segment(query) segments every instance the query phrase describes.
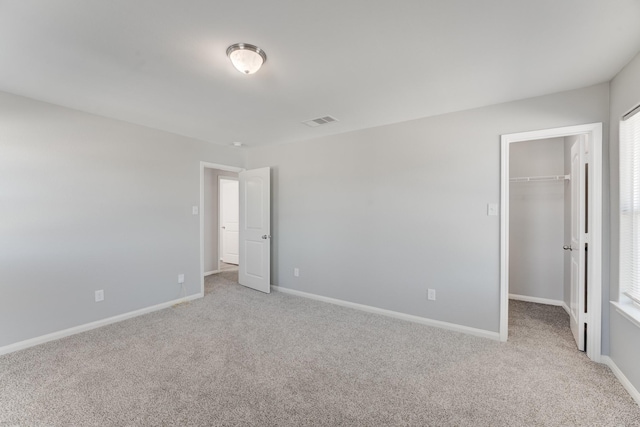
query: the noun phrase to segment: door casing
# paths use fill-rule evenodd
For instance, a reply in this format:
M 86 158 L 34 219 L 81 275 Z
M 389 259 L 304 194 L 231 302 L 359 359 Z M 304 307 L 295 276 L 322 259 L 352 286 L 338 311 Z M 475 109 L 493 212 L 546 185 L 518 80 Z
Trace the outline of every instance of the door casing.
M 507 341 L 508 337 L 509 275 L 509 156 L 511 143 L 534 140 L 579 135 L 586 135 L 589 146 L 589 174 L 588 178 L 589 188 L 589 197 L 587 209 L 590 223 L 590 231 L 588 239 L 589 249 L 587 256 L 588 268 L 587 272 L 588 284 L 588 313 L 586 317 L 587 327 L 587 341 L 586 352 L 588 357 L 595 362 L 601 362 L 602 297 L 602 123 L 592 123 L 588 124 L 501 135 L 501 145 L 500 244 L 500 322 L 499 334 L 501 341 Z

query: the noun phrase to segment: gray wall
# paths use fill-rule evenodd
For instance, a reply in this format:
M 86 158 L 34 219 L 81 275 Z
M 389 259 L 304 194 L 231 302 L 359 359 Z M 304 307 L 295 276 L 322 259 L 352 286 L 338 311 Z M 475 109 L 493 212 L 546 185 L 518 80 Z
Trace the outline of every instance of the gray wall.
M 251 149 L 245 155 L 237 150 L 47 104 L 0 92 L 0 278 L 0 346 L 178 298 L 177 274 L 185 272 L 188 294 L 199 292 L 198 218 L 191 215 L 191 206 L 199 203 L 199 161 L 250 167 L 273 166 L 273 283 L 286 287 L 492 331 L 498 331 L 499 217 L 486 217 L 486 203 L 499 201 L 499 134 L 603 121 L 608 130 L 609 84 L 355 132 L 300 143 Z M 611 114 L 615 119 L 639 100 L 638 58 L 612 82 Z M 614 191 L 611 201 L 617 207 L 617 144 L 612 149 Z M 609 352 L 608 304 L 604 303 L 603 350 Z M 603 299 L 608 302 L 609 264 L 605 258 Z M 617 266 L 617 219 L 614 214 L 612 255 Z M 425 295 L 428 286 L 437 289 L 438 301 L 427 303 Z M 92 302 L 94 290 L 105 289 L 105 302 Z M 605 243 L 609 240 L 608 211 L 605 207 Z M 605 134 L 604 157 L 608 163 L 608 139 Z M 300 267 L 300 278 L 293 278 L 292 268 Z M 617 143 L 617 124 L 611 128 L 611 135 Z M 617 285 L 617 271 L 611 271 L 612 284 Z M 612 358 L 622 360 L 615 348 L 614 344 Z M 606 179 L 604 199 L 609 197 Z M 616 343 L 627 338 L 615 336 Z
M 510 194 L 509 217 L 510 221 L 509 290 L 510 294 L 564 301 L 564 252 L 562 248 L 564 241 L 564 210 L 565 186 L 564 181 L 544 181 L 540 182 L 510 182 Z M 529 141 L 510 144 L 510 177 L 564 175 L 564 137 L 543 140 Z
M 199 204 L 200 160 L 242 167 L 243 157 L 239 150 L 215 145 L 0 92 L 0 347 L 5 345 L 176 299 L 182 292 L 176 281 L 178 274 L 185 273 L 187 294 L 200 292 L 199 239 L 199 217 L 191 215 L 192 206 Z M 105 290 L 105 301 L 94 303 L 94 290 Z
M 611 102 L 610 106 L 611 120 L 610 136 L 611 144 L 610 156 L 611 162 L 611 246 L 611 277 L 610 300 L 617 300 L 619 291 L 619 273 L 618 269 L 619 261 L 619 175 L 619 121 L 624 114 L 640 103 L 640 55 L 638 55 L 611 81 Z M 638 356 L 640 352 L 640 329 L 618 313 L 615 309 L 611 309 L 610 318 L 610 344 L 609 355 L 617 365 L 632 383 L 636 389 L 640 390 L 640 365 L 638 365 Z
M 597 122 L 608 123 L 608 83 L 593 87 L 348 133 L 299 143 L 249 149 L 247 155 L 247 168 L 273 166 L 272 245 L 272 283 L 288 288 L 496 332 L 499 328 L 499 216 L 487 216 L 487 203 L 500 201 L 500 134 Z M 437 289 L 437 300 L 431 303 L 426 300 L 426 288 Z M 300 267 L 300 277 L 293 277 L 293 267 Z
M 220 231 L 218 222 L 219 212 L 219 199 L 218 176 L 225 176 L 237 178 L 238 174 L 234 172 L 225 171 L 217 169 L 205 168 L 204 173 L 204 204 L 202 212 L 204 219 L 204 273 L 218 270 L 219 232 Z

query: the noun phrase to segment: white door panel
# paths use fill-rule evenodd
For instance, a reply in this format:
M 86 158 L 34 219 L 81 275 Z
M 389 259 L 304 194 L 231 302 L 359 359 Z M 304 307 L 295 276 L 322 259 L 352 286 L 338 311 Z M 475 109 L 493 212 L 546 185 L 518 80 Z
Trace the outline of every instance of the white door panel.
M 239 264 L 239 184 L 237 180 L 227 179 L 220 178 L 220 203 L 221 245 L 220 257 L 224 263 Z
M 585 351 L 585 321 L 586 317 L 585 308 L 585 257 L 585 242 L 586 238 L 585 231 L 586 198 L 585 177 L 585 147 L 584 138 L 580 138 L 571 148 L 571 241 L 570 245 L 571 253 L 571 284 L 570 307 L 570 324 L 573 335 L 579 350 Z
M 256 230 L 262 230 L 265 226 L 264 222 L 265 218 L 263 205 L 265 197 L 264 191 L 267 190 L 264 177 L 260 176 L 248 176 L 245 182 L 246 196 L 246 225 L 247 229 Z
M 270 293 L 270 244 L 271 240 L 270 229 L 270 168 L 263 168 L 239 173 L 240 191 L 240 245 L 239 284 L 267 293 Z
M 263 249 L 264 245 L 260 242 L 246 241 L 245 244 L 245 259 L 247 260 L 246 265 L 246 275 L 255 278 L 259 279 L 263 278 L 264 273 L 263 256 Z

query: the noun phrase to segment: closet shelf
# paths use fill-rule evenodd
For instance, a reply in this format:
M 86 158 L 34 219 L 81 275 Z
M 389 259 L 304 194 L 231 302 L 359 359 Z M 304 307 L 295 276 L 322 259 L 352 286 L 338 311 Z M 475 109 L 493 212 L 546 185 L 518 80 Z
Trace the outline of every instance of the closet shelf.
M 570 180 L 570 175 L 551 175 L 547 176 L 538 176 L 520 177 L 516 177 L 510 178 L 510 182 L 538 182 L 559 181 Z

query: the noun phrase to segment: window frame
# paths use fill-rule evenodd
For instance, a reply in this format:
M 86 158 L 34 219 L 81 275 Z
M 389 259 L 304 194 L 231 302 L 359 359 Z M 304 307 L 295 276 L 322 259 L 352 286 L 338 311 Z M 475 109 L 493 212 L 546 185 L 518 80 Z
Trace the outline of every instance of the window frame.
M 621 117 L 619 124 L 619 210 L 618 214 L 619 222 L 619 263 L 618 300 L 615 305 L 618 311 L 640 328 L 640 264 L 640 197 L 636 197 L 640 192 L 640 104 Z M 634 289 L 630 289 L 629 278 L 631 271 L 636 272 Z M 627 133 L 629 124 L 635 126 Z M 632 135 L 630 140 L 626 139 L 628 134 Z M 625 226 L 630 221 L 632 225 Z

